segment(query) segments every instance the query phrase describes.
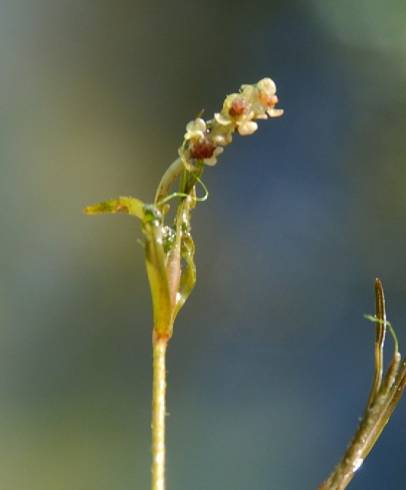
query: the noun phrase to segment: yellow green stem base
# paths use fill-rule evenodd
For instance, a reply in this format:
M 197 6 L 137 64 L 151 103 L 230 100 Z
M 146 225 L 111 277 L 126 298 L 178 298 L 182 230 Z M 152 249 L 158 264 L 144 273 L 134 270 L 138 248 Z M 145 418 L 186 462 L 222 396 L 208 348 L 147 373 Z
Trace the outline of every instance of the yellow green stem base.
M 152 477 L 151 490 L 165 490 L 165 428 L 166 406 L 166 354 L 168 342 L 168 338 L 158 337 L 154 331 L 153 338 L 153 388 L 152 411 L 152 422 L 151 426 L 152 432 Z

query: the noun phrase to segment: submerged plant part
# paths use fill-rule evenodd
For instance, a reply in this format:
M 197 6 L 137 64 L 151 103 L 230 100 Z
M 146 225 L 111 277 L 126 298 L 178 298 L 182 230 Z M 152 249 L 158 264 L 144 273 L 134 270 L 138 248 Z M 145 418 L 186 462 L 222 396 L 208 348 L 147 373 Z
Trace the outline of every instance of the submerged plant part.
M 406 356 L 402 361 L 397 338 L 392 325 L 386 320 L 386 310 L 383 286 L 380 280 L 376 278 L 375 285 L 375 294 L 376 312 L 374 316 L 366 315 L 366 318 L 376 324 L 375 351 L 375 368 L 373 382 L 366 408 L 356 433 L 342 459 L 325 482 L 320 486 L 318 490 L 344 490 L 349 484 L 374 446 L 388 422 L 404 391 L 406 384 Z M 383 350 L 387 329 L 391 333 L 394 343 L 394 347 L 391 360 L 384 376 L 383 373 Z
M 231 143 L 235 133 L 242 135 L 250 135 L 258 129 L 257 120 L 277 117 L 282 115 L 283 111 L 275 107 L 278 102 L 275 83 L 269 78 L 264 78 L 255 84 L 242 86 L 239 92 L 227 96 L 219 113 L 209 120 L 198 117 L 187 124 L 183 141 L 178 151 L 178 157 L 165 172 L 158 186 L 153 203 L 147 204 L 133 197 L 120 197 L 86 207 L 84 212 L 89 215 L 100 214 L 127 214 L 140 220 L 145 240 L 145 261 L 152 299 L 153 315 L 153 387 L 152 416 L 152 490 L 165 490 L 165 423 L 166 401 L 166 353 L 168 341 L 172 337 L 174 321 L 192 291 L 196 281 L 196 269 L 194 261 L 195 246 L 191 233 L 191 214 L 196 205 L 207 198 L 208 192 L 201 179 L 205 166 L 214 166 L 225 147 Z M 165 223 L 172 202 L 175 202 L 174 218 L 169 224 Z M 196 187 L 201 185 L 205 193 L 203 197 L 198 197 Z M 171 190 L 176 183 L 178 190 Z

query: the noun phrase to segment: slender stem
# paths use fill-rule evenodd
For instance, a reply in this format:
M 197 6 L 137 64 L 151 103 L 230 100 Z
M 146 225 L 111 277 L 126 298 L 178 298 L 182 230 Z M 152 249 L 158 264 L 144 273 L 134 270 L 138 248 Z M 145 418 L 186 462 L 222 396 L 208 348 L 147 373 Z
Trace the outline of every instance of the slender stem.
M 406 357 L 402 361 L 398 348 L 398 343 L 396 335 L 391 325 L 386 320 L 385 300 L 383 286 L 380 280 L 376 278 L 375 285 L 376 313 L 373 319 L 377 324 L 375 343 L 375 369 L 373 383 L 365 412 L 355 435 L 341 460 L 328 478 L 319 486 L 318 490 L 345 490 L 374 446 L 388 422 L 404 391 L 406 384 Z M 394 339 L 394 350 L 391 361 L 383 378 L 383 350 L 386 332 L 386 327 L 388 327 Z
M 406 359 L 404 359 L 395 380 L 387 394 L 385 385 L 379 392 L 372 406 L 368 408 L 354 438 L 347 449 L 343 458 L 326 481 L 320 486 L 318 490 L 345 490 L 349 484 L 377 441 L 389 420 L 404 391 L 406 383 Z M 398 370 L 400 359 L 400 354 L 396 353 L 394 360 Z
M 386 333 L 386 320 L 385 297 L 382 283 L 378 277 L 375 281 L 375 300 L 376 308 L 375 317 L 379 320 L 376 324 L 376 329 L 375 348 L 374 352 L 375 356 L 375 369 L 373 383 L 370 393 L 368 403 L 369 408 L 373 404 L 380 389 L 382 381 L 383 371 L 383 351 Z
M 153 389 L 152 412 L 152 422 L 151 426 L 152 432 L 152 479 L 151 490 L 165 490 L 165 427 L 166 405 L 166 355 L 168 339 L 157 336 L 154 331 L 153 338 Z

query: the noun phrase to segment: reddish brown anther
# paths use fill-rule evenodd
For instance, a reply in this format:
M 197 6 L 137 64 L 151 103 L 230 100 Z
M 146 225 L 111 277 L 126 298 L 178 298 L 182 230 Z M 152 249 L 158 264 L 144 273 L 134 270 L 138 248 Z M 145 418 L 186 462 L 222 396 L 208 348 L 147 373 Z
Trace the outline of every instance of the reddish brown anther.
M 262 104 L 267 107 L 270 108 L 274 107 L 278 102 L 278 97 L 275 95 L 269 95 L 264 91 L 260 91 L 259 97 Z
M 246 110 L 247 105 L 245 100 L 241 98 L 237 98 L 232 102 L 231 107 L 229 110 L 229 115 L 232 117 L 237 117 L 243 115 Z
M 216 148 L 214 144 L 209 141 L 207 139 L 194 143 L 190 150 L 191 157 L 195 159 L 200 160 L 208 159 L 212 157 Z

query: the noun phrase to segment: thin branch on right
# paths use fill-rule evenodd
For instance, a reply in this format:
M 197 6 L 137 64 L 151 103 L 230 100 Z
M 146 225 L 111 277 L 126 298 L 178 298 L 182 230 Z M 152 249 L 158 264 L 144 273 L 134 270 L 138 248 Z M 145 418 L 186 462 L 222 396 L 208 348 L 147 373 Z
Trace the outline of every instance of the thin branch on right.
M 367 319 L 376 323 L 375 350 L 375 368 L 372 386 L 367 405 L 365 411 L 355 435 L 341 460 L 328 478 L 320 486 L 318 490 L 343 490 L 348 486 L 379 438 L 400 400 L 404 391 L 406 383 L 406 356 L 402 359 L 398 347 L 398 341 L 392 325 L 387 321 L 384 292 L 382 282 L 376 278 L 375 285 L 375 295 L 376 311 L 374 316 L 366 315 Z M 392 335 L 394 343 L 393 354 L 385 374 L 383 374 L 383 349 L 387 330 Z

